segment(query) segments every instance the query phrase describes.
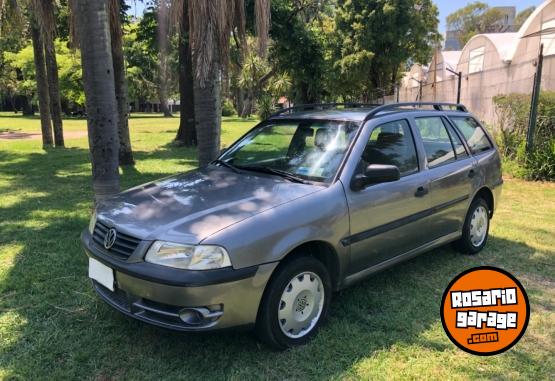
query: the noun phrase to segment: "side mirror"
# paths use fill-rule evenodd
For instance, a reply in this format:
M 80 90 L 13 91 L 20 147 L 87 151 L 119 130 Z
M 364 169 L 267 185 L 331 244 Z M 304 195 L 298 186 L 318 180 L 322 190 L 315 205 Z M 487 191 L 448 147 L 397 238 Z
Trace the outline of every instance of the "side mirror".
M 354 177 L 351 183 L 351 189 L 355 191 L 359 191 L 365 188 L 370 185 L 375 184 L 381 183 L 392 182 L 396 181 L 400 179 L 400 172 L 398 167 L 391 165 L 385 165 L 373 164 L 368 166 L 365 170 L 363 174 L 359 174 Z

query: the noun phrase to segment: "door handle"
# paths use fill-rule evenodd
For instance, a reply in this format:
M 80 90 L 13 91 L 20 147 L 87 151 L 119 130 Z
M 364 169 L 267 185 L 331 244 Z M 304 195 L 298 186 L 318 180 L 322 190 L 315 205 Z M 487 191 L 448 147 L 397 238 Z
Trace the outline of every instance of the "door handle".
M 468 177 L 471 178 L 475 177 L 476 173 L 477 172 L 473 169 L 471 169 L 468 174 Z
M 428 188 L 424 187 L 425 186 L 420 186 L 416 191 L 414 195 L 416 197 L 422 197 L 429 193 Z

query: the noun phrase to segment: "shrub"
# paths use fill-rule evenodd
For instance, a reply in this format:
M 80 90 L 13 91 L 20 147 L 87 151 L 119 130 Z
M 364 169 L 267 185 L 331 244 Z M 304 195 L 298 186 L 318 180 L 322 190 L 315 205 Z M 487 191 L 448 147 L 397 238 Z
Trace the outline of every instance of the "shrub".
M 513 175 L 531 180 L 555 180 L 555 92 L 543 92 L 540 96 L 538 111 L 538 119 L 534 139 L 534 146 L 531 152 L 526 152 L 526 141 L 531 99 L 531 95 L 517 94 L 501 95 L 494 98 L 494 102 L 498 119 L 494 130 L 494 134 L 505 161 L 509 163 L 508 167 L 512 169 Z
M 236 115 L 236 111 L 234 106 L 232 102 L 228 99 L 223 99 L 222 104 L 222 116 L 232 116 Z
M 257 113 L 258 117 L 262 120 L 265 120 L 271 116 L 275 111 L 274 103 L 274 99 L 269 95 L 265 94 L 262 94 L 257 101 Z

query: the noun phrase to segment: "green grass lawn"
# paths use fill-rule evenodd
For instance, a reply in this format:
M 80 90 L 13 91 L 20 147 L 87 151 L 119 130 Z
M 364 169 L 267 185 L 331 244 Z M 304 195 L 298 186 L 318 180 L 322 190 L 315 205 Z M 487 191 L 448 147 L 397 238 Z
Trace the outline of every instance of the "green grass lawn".
M 510 379 L 555 380 L 555 184 L 532 183 L 515 180 L 506 180 L 502 200 L 492 224 L 490 241 L 483 252 L 473 257 L 459 255 L 449 247 L 433 251 L 382 273 L 335 296 L 329 321 L 314 341 L 307 346 L 283 352 L 275 352 L 257 343 L 251 333 L 232 331 L 199 335 L 175 333 L 148 326 L 125 317 L 104 304 L 94 295 L 87 277 L 87 259 L 80 247 L 79 233 L 87 226 L 92 198 L 87 139 L 66 140 L 68 148 L 42 151 L 40 140 L 0 141 L 0 379 L 91 379 L 95 380 L 130 379 L 217 379 L 247 380 L 256 379 Z M 472 356 L 461 351 L 450 342 L 440 325 L 439 308 L 442 293 L 452 278 L 463 270 L 479 265 L 494 265 L 510 271 L 523 283 L 530 298 L 532 312 L 529 327 L 523 339 L 507 353 L 492 357 Z M 166 119 L 148 115 L 131 118 L 131 131 L 137 166 L 122 172 L 122 186 L 127 187 L 195 167 L 195 150 L 174 147 L 170 144 L 178 125 L 178 118 Z M 39 121 L 0 113 L 0 131 L 39 132 Z M 223 142 L 228 145 L 256 122 L 227 118 L 224 123 Z M 66 130 L 86 130 L 85 120 L 72 120 L 65 123 Z

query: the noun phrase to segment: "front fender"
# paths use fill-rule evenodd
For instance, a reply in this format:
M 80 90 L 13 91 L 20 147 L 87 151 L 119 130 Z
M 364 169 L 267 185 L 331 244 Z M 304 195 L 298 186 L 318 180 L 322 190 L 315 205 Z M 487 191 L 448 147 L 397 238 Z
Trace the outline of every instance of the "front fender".
M 349 217 L 348 208 L 341 183 L 337 182 L 322 190 L 279 206 L 256 215 L 216 233 L 202 241 L 202 243 L 220 245 L 226 248 L 230 256 L 234 268 L 238 269 L 259 264 L 275 262 L 281 260 L 296 248 L 305 243 L 315 241 L 321 241 L 330 244 L 335 250 L 339 257 L 340 269 L 340 277 L 349 260 L 349 250 L 341 244 L 341 240 L 350 234 Z

